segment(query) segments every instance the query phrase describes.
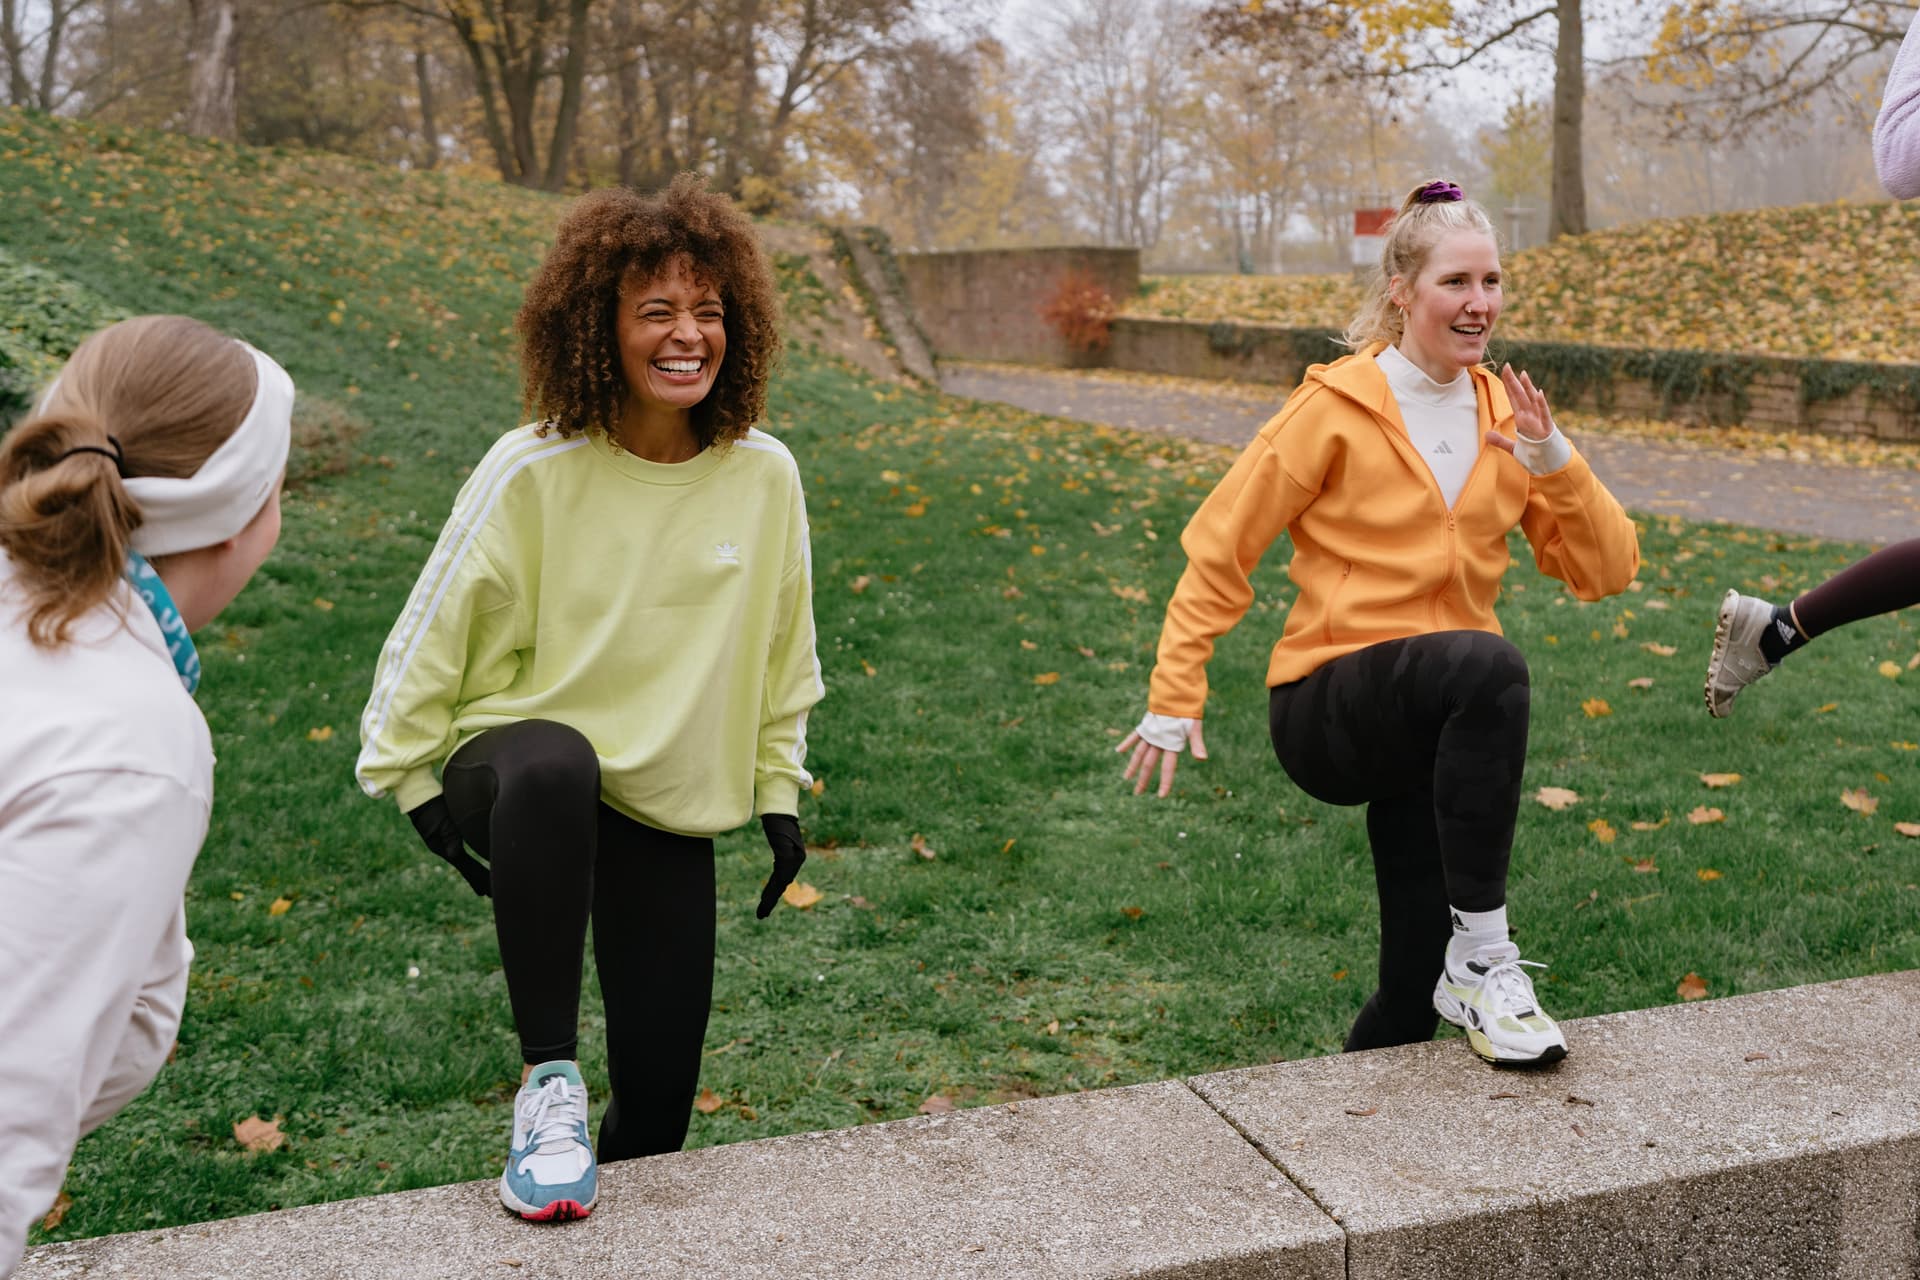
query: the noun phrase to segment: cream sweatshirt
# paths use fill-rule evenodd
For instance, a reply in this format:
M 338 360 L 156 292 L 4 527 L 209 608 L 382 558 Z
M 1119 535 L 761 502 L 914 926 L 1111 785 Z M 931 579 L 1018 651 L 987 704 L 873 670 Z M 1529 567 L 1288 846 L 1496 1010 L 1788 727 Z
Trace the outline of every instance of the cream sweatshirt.
M 185 935 L 183 890 L 207 830 L 214 758 L 204 717 L 180 684 L 152 613 L 127 591 L 120 610 L 105 607 L 83 620 L 72 643 L 50 654 L 28 642 L 11 560 L 0 551 L 0 872 L 0 1126 L 0 1278 L 10 1275 L 20 1259 L 28 1226 L 56 1199 L 76 1142 L 148 1086 L 173 1046 L 182 1014 L 191 949 Z

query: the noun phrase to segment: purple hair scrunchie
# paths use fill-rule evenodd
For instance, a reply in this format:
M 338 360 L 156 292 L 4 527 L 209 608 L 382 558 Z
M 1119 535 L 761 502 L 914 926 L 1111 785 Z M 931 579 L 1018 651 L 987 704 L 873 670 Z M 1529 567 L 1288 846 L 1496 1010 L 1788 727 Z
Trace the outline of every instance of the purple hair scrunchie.
M 1421 204 L 1448 203 L 1461 201 L 1465 198 L 1463 190 L 1456 184 L 1448 181 L 1433 181 L 1424 186 L 1415 194 L 1415 202 Z

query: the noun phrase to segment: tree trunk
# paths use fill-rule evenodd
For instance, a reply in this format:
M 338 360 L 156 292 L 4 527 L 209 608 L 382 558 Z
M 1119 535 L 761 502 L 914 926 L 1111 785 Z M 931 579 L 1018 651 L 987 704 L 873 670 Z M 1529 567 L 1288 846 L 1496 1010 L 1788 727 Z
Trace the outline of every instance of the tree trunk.
M 467 53 L 474 76 L 475 91 L 481 102 L 483 113 L 483 128 L 496 159 L 496 164 L 504 181 L 518 183 L 523 180 L 523 173 L 517 165 L 500 116 L 498 99 L 489 61 L 489 50 L 475 39 L 473 24 L 469 18 L 455 18 L 453 25 Z
M 589 17 L 592 0 L 569 0 L 568 45 L 561 72 L 562 87 L 549 147 L 548 163 L 542 186 L 545 191 L 558 192 L 563 189 L 576 134 L 589 37 Z
M 429 54 L 423 45 L 416 44 L 413 59 L 420 107 L 424 145 L 421 163 L 423 169 L 431 170 L 436 168 L 442 156 L 441 145 L 437 123 Z
M 751 145 L 751 132 L 759 88 L 757 54 L 757 42 L 760 17 L 760 0 L 742 0 L 737 16 L 737 45 L 733 70 L 736 77 L 729 138 L 719 177 L 719 188 L 731 195 L 738 195 Z
M 1582 148 L 1584 92 L 1583 23 L 1580 0 L 1558 0 L 1558 24 L 1553 125 L 1551 211 L 1548 238 L 1583 234 L 1588 230 Z
M 235 0 L 191 0 L 190 9 L 192 26 L 189 59 L 191 67 L 190 100 L 186 126 L 188 133 L 197 136 L 232 140 L 236 136 L 237 22 Z
M 49 22 L 40 77 L 37 107 L 45 112 L 54 110 L 60 49 L 66 23 L 72 14 L 75 6 L 67 0 L 54 0 L 49 9 Z
M 23 16 L 18 0 L 0 0 L 0 52 L 4 53 L 7 65 L 8 99 L 10 105 L 26 106 L 31 104 L 31 84 L 25 65 L 26 54 L 24 35 L 21 26 Z
M 620 137 L 617 156 L 617 183 L 623 187 L 633 187 L 637 171 L 643 125 L 643 113 L 638 56 L 629 50 L 622 58 L 614 77 L 619 101 Z

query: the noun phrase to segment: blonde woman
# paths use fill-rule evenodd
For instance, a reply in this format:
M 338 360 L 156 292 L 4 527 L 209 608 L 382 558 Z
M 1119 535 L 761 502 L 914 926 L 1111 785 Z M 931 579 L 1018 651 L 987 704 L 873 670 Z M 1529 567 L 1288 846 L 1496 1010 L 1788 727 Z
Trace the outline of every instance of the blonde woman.
M 1441 1016 L 1465 1029 L 1474 1052 L 1496 1064 L 1547 1064 L 1566 1056 L 1565 1037 L 1539 1004 L 1507 927 L 1506 881 L 1528 733 L 1529 687 L 1525 657 L 1503 637 L 1493 607 L 1508 563 L 1507 532 L 1522 528 L 1541 568 L 1587 601 L 1622 591 L 1639 568 L 1634 524 L 1556 428 L 1543 393 L 1508 367 L 1497 378 L 1481 365 L 1503 304 L 1499 252 L 1490 219 L 1451 182 L 1430 182 L 1410 192 L 1390 227 L 1372 294 L 1346 335 L 1354 354 L 1314 368 L 1197 511 L 1181 539 L 1190 561 L 1168 605 L 1144 720 L 1120 745 L 1138 794 L 1157 770 L 1160 796 L 1169 793 L 1181 750 L 1206 758 L 1202 722 L 1211 649 L 1252 603 L 1251 570 L 1284 531 L 1293 543 L 1289 575 L 1298 592 L 1268 667 L 1271 737 L 1281 764 L 1300 788 L 1328 804 L 1365 805 L 1381 906 L 1380 982 L 1346 1040 L 1348 1051 L 1430 1039 Z
M 181 1019 L 191 949 L 185 934 L 183 889 L 207 830 L 214 761 L 207 726 L 193 699 L 200 672 L 191 637 L 235 597 L 275 544 L 280 527 L 279 492 L 289 450 L 293 382 L 269 356 L 183 316 L 147 316 L 118 323 L 83 342 L 35 410 L 0 442 L 0 792 L 0 1074 L 0 1277 L 18 1264 L 28 1226 L 55 1200 L 77 1141 L 146 1088 L 169 1053 Z

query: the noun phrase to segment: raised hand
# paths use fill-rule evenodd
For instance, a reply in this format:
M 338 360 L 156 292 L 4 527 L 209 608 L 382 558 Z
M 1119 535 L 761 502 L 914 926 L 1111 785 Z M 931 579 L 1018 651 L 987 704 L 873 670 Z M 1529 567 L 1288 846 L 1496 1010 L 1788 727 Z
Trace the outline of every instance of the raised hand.
M 1516 373 L 1508 363 L 1501 367 L 1500 375 L 1513 409 L 1515 429 L 1520 436 L 1531 441 L 1544 441 L 1554 432 L 1554 422 L 1545 394 L 1536 387 L 1526 372 Z M 1486 435 L 1487 443 L 1511 453 L 1514 449 L 1514 440 L 1490 430 Z

